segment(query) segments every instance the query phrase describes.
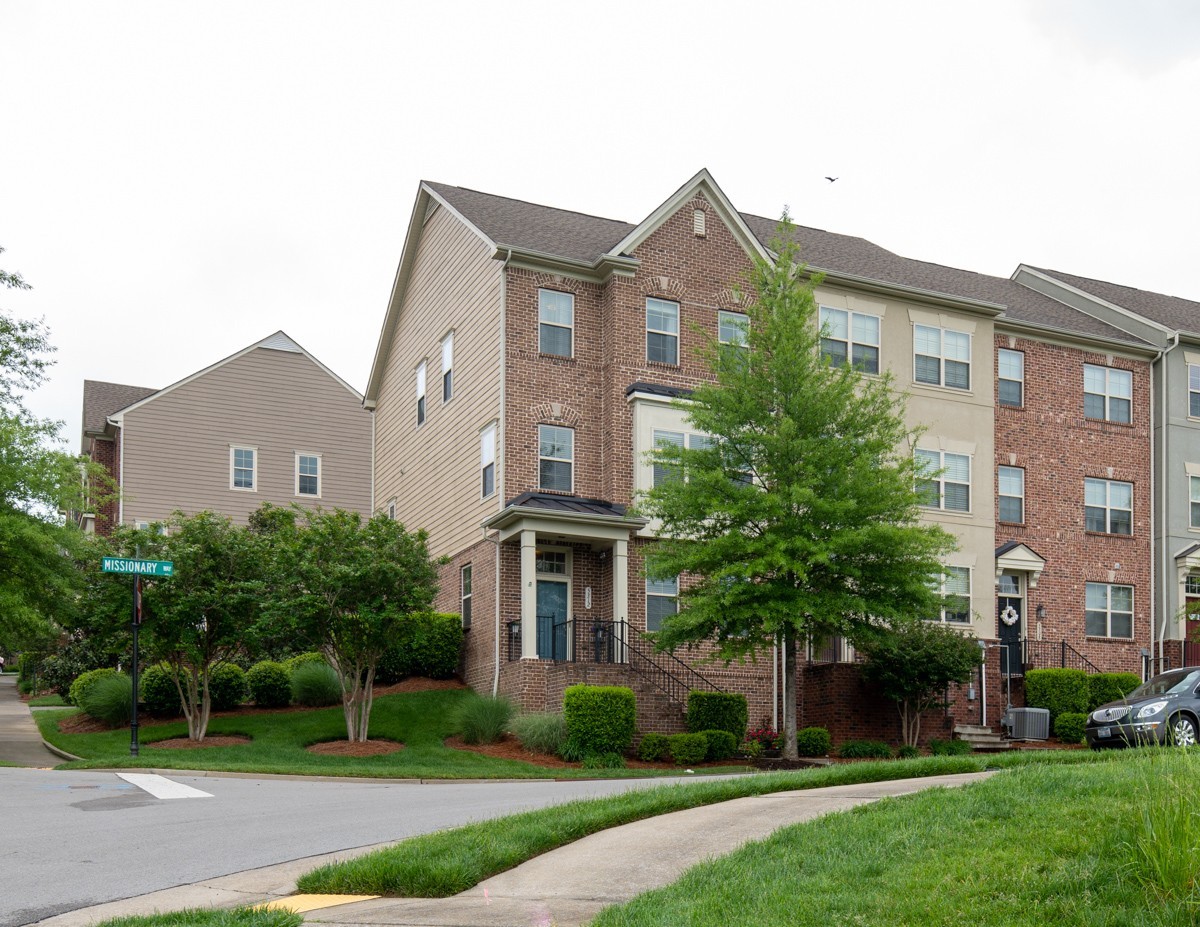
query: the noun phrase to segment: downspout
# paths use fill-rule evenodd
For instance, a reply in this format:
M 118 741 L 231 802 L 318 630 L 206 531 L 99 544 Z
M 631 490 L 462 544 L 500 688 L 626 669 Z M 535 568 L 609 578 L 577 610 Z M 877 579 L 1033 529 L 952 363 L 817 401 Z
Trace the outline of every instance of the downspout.
M 1176 331 L 1172 340 L 1158 355 L 1155 361 L 1161 364 L 1161 394 L 1158 401 L 1161 408 L 1161 464 L 1164 468 L 1162 483 L 1164 490 L 1161 494 L 1160 513 L 1160 522 L 1164 537 L 1161 545 L 1163 559 L 1162 566 L 1164 571 L 1162 584 L 1163 608 L 1158 630 L 1158 646 L 1159 672 L 1163 667 L 1166 629 L 1169 617 L 1166 613 L 1169 567 L 1169 548 L 1166 542 L 1166 536 L 1168 529 L 1166 487 L 1168 483 L 1166 468 L 1168 464 L 1167 455 L 1167 438 L 1169 421 L 1167 368 L 1166 355 L 1180 344 L 1180 332 Z M 1155 489 L 1155 442 L 1151 441 L 1151 486 L 1152 500 Z M 1157 589 L 1154 569 L 1151 575 L 1152 605 L 1156 604 Z M 1155 542 L 1155 532 L 1151 530 L 1151 553 L 1152 563 L 1156 561 Z M 1152 613 L 1151 621 L 1152 643 L 1154 639 L 1154 617 Z M 1151 411 L 1152 417 L 1155 399 L 1151 396 Z
M 500 644 L 501 612 L 499 590 L 500 564 L 500 536 L 498 531 L 489 537 L 486 527 L 481 526 L 485 539 L 493 542 L 495 546 L 495 574 L 496 578 L 494 599 L 495 603 L 495 626 L 496 632 L 494 638 L 494 668 L 492 696 L 496 698 L 499 694 Z
M 496 486 L 499 499 L 503 505 L 506 470 L 504 452 L 506 430 L 505 426 L 506 390 L 506 273 L 513 254 L 510 247 L 502 266 L 500 278 L 500 368 L 498 372 L 500 387 L 496 445 Z M 494 589 L 495 611 L 493 696 L 499 695 L 501 619 L 501 567 L 499 531 L 494 539 L 495 549 L 495 576 Z
M 118 501 L 118 517 L 117 524 L 121 526 L 124 522 L 124 467 L 125 463 L 124 442 L 125 430 L 123 420 L 120 426 L 120 439 L 119 443 L 120 463 L 118 470 L 119 474 L 118 479 L 119 484 Z
M 778 732 L 779 700 L 779 657 L 778 634 L 773 645 L 772 688 L 772 729 Z
M 376 483 L 376 421 L 374 407 L 368 411 L 371 416 L 371 469 L 370 492 L 370 514 L 372 518 L 376 513 L 376 501 L 375 497 Z

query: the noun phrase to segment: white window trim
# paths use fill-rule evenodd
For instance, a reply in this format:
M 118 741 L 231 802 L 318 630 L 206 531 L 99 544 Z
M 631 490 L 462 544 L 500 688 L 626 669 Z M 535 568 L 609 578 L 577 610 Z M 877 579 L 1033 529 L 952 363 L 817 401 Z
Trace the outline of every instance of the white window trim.
M 1129 481 L 1095 477 L 1085 477 L 1085 491 L 1084 495 L 1085 519 L 1084 527 L 1085 531 L 1095 534 L 1105 534 L 1117 537 L 1134 537 L 1134 527 L 1133 505 L 1134 497 L 1134 484 Z M 1103 506 L 1092 505 L 1087 502 L 1086 489 L 1089 482 L 1103 483 L 1105 487 L 1105 501 Z M 1130 504 L 1128 509 L 1111 504 L 1110 497 L 1113 484 L 1118 484 L 1129 487 Z M 1087 511 L 1089 507 L 1103 509 L 1105 513 L 1105 530 L 1098 532 L 1087 527 Z M 1115 511 L 1129 513 L 1130 532 L 1126 533 L 1111 531 L 1112 523 L 1111 515 Z
M 746 347 L 748 343 L 749 315 L 745 313 L 726 310 L 718 310 L 718 340 L 720 344 L 738 347 Z M 721 337 L 722 323 L 728 321 L 734 322 L 740 332 L 740 340 L 728 340 Z
M 464 630 L 470 628 L 473 620 L 473 564 L 469 563 L 460 567 L 460 616 Z M 467 583 L 469 577 L 472 586 L 468 592 Z M 469 604 L 471 615 L 467 615 Z
M 883 330 L 883 319 L 879 316 L 872 314 L 834 306 L 820 305 L 818 313 L 818 322 L 824 312 L 835 312 L 844 313 L 847 318 L 847 335 L 845 339 L 847 351 L 847 364 L 854 367 L 854 346 L 873 347 L 877 352 L 877 371 L 860 371 L 869 376 L 878 376 L 883 372 L 882 353 L 881 345 Z M 854 316 L 871 318 L 876 321 L 879 334 L 879 342 L 873 343 L 854 340 Z M 839 338 L 826 338 L 822 336 L 822 340 L 839 341 L 844 340 Z M 914 379 L 915 377 L 915 350 L 914 352 Z M 820 330 L 825 331 L 823 322 Z
M 442 370 L 442 401 L 444 405 L 450 402 L 454 397 L 453 358 L 453 347 L 454 331 L 450 330 L 441 340 Z
M 294 457 L 294 494 L 300 498 L 308 498 L 321 499 L 323 490 L 323 459 L 322 454 L 308 451 L 296 451 Z M 317 493 L 300 493 L 300 461 L 302 457 L 316 458 L 317 464 Z
M 1191 385 L 1192 381 L 1192 371 L 1195 369 L 1200 377 L 1200 364 L 1187 363 L 1187 384 L 1188 388 L 1187 405 L 1187 418 L 1194 420 L 1200 420 L 1200 416 L 1192 415 L 1192 403 L 1191 399 L 1193 394 L 1200 395 L 1200 389 L 1192 389 Z
M 576 438 L 575 429 L 568 426 L 538 423 L 538 492 L 544 492 L 573 494 L 575 483 L 575 462 Z M 547 457 L 541 454 L 541 431 L 543 427 L 550 428 L 560 428 L 571 432 L 571 454 L 570 458 Z M 541 464 L 543 460 L 566 462 L 570 464 L 570 486 L 568 490 L 554 489 L 547 489 L 541 485 Z
M 665 299 L 657 297 L 646 297 L 646 314 L 645 323 L 647 338 L 646 337 L 645 354 L 647 363 L 663 364 L 669 366 L 679 366 L 681 345 L 679 328 L 681 324 L 681 305 L 678 301 Z M 661 329 L 650 328 L 650 304 L 653 302 L 675 305 L 676 332 L 671 332 Z M 663 336 L 674 338 L 675 342 L 675 361 L 651 360 L 649 348 L 649 337 L 651 333 Z
M 973 579 L 973 568 L 954 564 L 947 564 L 945 569 L 965 572 L 967 579 L 967 589 L 965 596 L 967 603 L 967 621 L 950 620 L 946 617 L 947 609 L 943 606 L 939 611 L 938 618 L 934 619 L 938 622 L 953 627 L 970 627 L 973 621 L 972 610 L 974 584 Z M 938 589 L 942 596 L 947 595 L 946 584 L 946 576 L 943 574 L 938 577 Z
M 427 360 L 422 360 L 415 369 L 416 391 L 416 427 L 421 427 L 427 419 L 428 415 L 427 390 Z
M 651 581 L 648 577 L 645 582 L 645 595 L 646 599 L 645 616 L 645 625 L 648 633 L 654 633 L 649 627 L 649 603 L 652 598 L 659 599 L 671 599 L 675 604 L 675 610 L 674 614 L 678 614 L 678 609 L 680 585 L 678 574 L 674 579 L 675 583 L 675 591 L 672 595 L 659 592 L 652 592 L 650 588 Z
M 1133 372 L 1125 369 L 1098 364 L 1084 364 L 1084 386 L 1085 404 L 1087 395 L 1102 396 L 1104 400 L 1104 414 L 1103 418 L 1087 417 L 1085 409 L 1085 417 L 1093 421 L 1103 421 L 1118 424 L 1133 424 L 1134 418 L 1133 393 Z M 1086 371 L 1088 367 L 1098 370 L 1104 371 L 1104 384 L 1102 393 L 1089 392 L 1086 387 Z M 1111 390 L 1110 381 L 1114 373 L 1125 375 L 1129 378 L 1129 397 L 1115 395 Z M 1128 402 L 1130 411 L 1128 423 L 1112 418 L 1111 402 L 1115 399 Z
M 1132 584 L 1086 581 L 1085 586 L 1085 600 L 1084 604 L 1085 620 L 1085 636 L 1100 639 L 1123 640 L 1134 640 L 1136 609 L 1136 589 Z M 1088 611 L 1099 611 L 1088 607 L 1086 596 L 1088 587 L 1093 585 L 1107 588 L 1105 610 L 1106 633 L 1102 635 L 1089 634 L 1086 625 Z M 1130 615 L 1131 635 L 1127 636 L 1115 636 L 1112 632 L 1112 618 L 1114 611 L 1112 606 L 1113 598 L 1112 590 L 1117 587 L 1128 588 L 1130 592 L 1130 612 L 1120 611 L 1116 614 Z
M 257 446 L 243 445 L 229 445 L 229 488 L 234 491 L 241 492 L 258 492 L 258 481 L 259 455 Z M 250 487 L 235 486 L 235 454 L 237 450 L 248 451 L 253 453 L 252 481 Z
M 972 333 L 942 326 L 918 322 L 913 324 L 913 351 L 912 377 L 914 386 L 948 390 L 958 394 L 969 394 L 973 392 L 974 382 L 973 357 L 973 347 L 974 339 Z M 938 355 L 918 353 L 916 343 L 916 327 L 938 330 L 940 334 Z M 939 364 L 939 383 L 931 383 L 917 379 L 917 356 L 936 358 Z M 945 336 L 948 333 L 965 336 L 967 340 L 967 361 L 962 361 L 956 358 L 947 358 L 945 352 Z M 968 384 L 965 388 L 946 385 L 945 366 L 947 360 L 957 363 L 964 363 L 967 367 L 967 376 Z
M 486 499 L 495 495 L 498 490 L 498 486 L 496 462 L 496 444 L 497 422 L 491 422 L 480 431 L 480 456 L 479 477 L 480 499 Z M 483 476 L 488 466 L 492 466 L 492 487 L 491 492 L 485 493 Z M 489 451 L 489 438 L 490 440 L 490 460 L 488 455 Z
M 968 516 L 973 512 L 973 477 L 974 456 L 966 453 L 929 448 L 915 448 L 914 454 L 918 451 L 931 454 L 937 454 L 939 466 L 933 469 L 937 476 L 924 476 L 918 468 L 918 479 L 936 483 L 938 492 L 937 505 L 922 503 L 923 508 L 951 515 Z M 968 505 L 966 509 L 947 508 L 945 504 L 945 485 L 948 481 L 956 485 L 965 485 L 957 480 L 947 481 L 944 472 L 946 454 L 967 458 L 967 464 L 967 501 Z
M 574 348 L 575 342 L 574 306 L 575 298 L 574 294 L 569 292 L 547 288 L 539 288 L 538 293 L 538 353 L 550 357 L 574 358 L 575 354 Z M 571 315 L 572 321 L 570 325 L 564 325 L 558 322 L 547 322 L 542 319 L 541 295 L 543 292 L 552 293 L 568 297 L 571 302 Z M 567 356 L 554 353 L 542 352 L 541 331 L 542 325 L 554 328 L 566 328 L 570 334 L 570 352 Z
M 997 519 L 1010 524 L 1024 524 L 1026 515 L 1025 506 L 1026 499 L 1025 484 L 1026 471 L 1023 467 L 1000 465 L 997 470 Z M 1000 492 L 1000 470 L 1019 470 L 1021 474 L 1021 491 L 1019 496 Z M 1001 518 L 999 501 L 1003 498 L 1019 498 L 1021 503 L 1021 518 L 1019 522 L 1015 522 Z
M 1196 475 L 1188 475 L 1189 497 L 1189 529 L 1193 531 L 1200 530 L 1200 524 L 1197 524 L 1197 520 L 1193 515 L 1193 505 L 1200 504 L 1200 493 L 1197 493 L 1197 487 L 1200 487 L 1200 476 Z
M 1025 352 L 1015 349 L 1000 348 L 997 354 L 997 384 L 1002 381 L 1019 383 L 1021 390 L 1021 402 L 1017 404 L 1001 403 L 999 396 L 999 388 L 997 385 L 997 404 L 1005 408 L 1025 408 L 1025 394 L 1024 390 L 1025 382 Z M 1001 376 L 999 358 L 1004 353 L 1019 355 L 1021 359 L 1021 375 L 1019 379 Z

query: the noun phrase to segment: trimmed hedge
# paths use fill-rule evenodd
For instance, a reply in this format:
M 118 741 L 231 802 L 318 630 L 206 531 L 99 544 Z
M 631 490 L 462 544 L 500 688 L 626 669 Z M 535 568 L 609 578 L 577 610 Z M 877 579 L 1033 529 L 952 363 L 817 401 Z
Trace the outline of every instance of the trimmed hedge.
M 737 738 L 727 730 L 707 730 L 701 732 L 707 740 L 707 747 L 705 759 L 709 761 L 719 761 L 729 759 L 736 754 L 738 746 Z
M 1062 712 L 1055 721 L 1054 732 L 1057 738 L 1064 744 L 1077 744 L 1083 742 L 1088 714 L 1084 713 L 1070 712 Z
M 64 700 L 69 704 L 82 708 L 82 700 L 86 699 L 88 690 L 101 679 L 117 675 L 118 671 L 114 668 L 100 668 L 86 671 L 80 674 L 70 685 Z
M 638 749 L 638 755 L 641 760 L 648 762 L 657 762 L 670 757 L 670 745 L 668 736 L 660 733 L 648 733 L 643 736 Z
M 827 756 L 830 752 L 832 745 L 831 735 L 826 728 L 814 726 L 802 729 L 797 735 L 797 746 L 799 756 L 808 757 L 820 757 Z
M 265 660 L 253 665 L 246 674 L 246 680 L 252 699 L 257 706 L 263 708 L 276 708 L 289 706 L 291 699 L 291 673 L 283 663 Z
M 1088 677 L 1089 691 L 1088 712 L 1092 711 L 1105 703 L 1124 699 L 1132 689 L 1136 688 L 1142 681 L 1136 673 L 1127 673 L 1115 672 L 1094 674 Z
M 409 615 L 401 622 L 394 641 L 381 658 L 377 669 L 376 678 L 382 684 L 390 684 L 411 676 L 421 676 L 435 679 L 452 678 L 459 666 L 463 632 L 460 615 L 428 612 Z
M 694 690 L 689 693 L 687 706 L 686 725 L 689 732 L 694 733 L 715 730 L 727 731 L 734 736 L 736 742 L 740 742 L 745 738 L 748 722 L 748 709 L 746 697 L 742 694 Z
M 132 678 L 126 674 L 113 671 L 112 673 L 97 677 L 79 693 L 78 706 L 89 716 L 113 728 L 121 727 L 130 723 L 132 715 L 132 703 L 133 695 Z
M 626 687 L 610 686 L 592 686 L 579 684 L 565 688 L 563 700 L 563 712 L 567 727 L 569 752 L 586 757 L 593 754 L 623 753 L 630 747 L 635 733 L 636 713 L 636 699 L 632 690 Z
M 680 733 L 669 736 L 670 752 L 676 765 L 687 765 L 696 764 L 704 761 L 708 750 L 708 739 L 703 733 Z
M 1026 706 L 1049 709 L 1050 715 L 1050 724 L 1052 728 L 1058 716 L 1065 712 L 1085 713 L 1089 710 L 1090 692 L 1088 677 L 1082 670 L 1066 669 L 1029 670 L 1025 676 Z
M 248 699 L 249 693 L 245 671 L 235 664 L 223 662 L 209 668 L 209 689 L 211 709 L 215 711 L 223 711 L 235 709 Z
M 164 664 L 154 664 L 143 668 L 139 675 L 139 698 L 146 711 L 153 715 L 164 717 L 175 717 L 182 714 L 182 705 L 180 696 L 170 671 Z

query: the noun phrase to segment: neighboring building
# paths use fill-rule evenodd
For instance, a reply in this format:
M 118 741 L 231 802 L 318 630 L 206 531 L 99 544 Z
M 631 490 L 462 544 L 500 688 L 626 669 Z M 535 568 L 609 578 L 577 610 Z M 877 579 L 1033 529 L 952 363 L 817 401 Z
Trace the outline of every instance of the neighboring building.
M 281 331 L 160 390 L 87 380 L 84 384 L 83 454 L 106 468 L 120 488 L 119 500 L 101 511 L 85 513 L 79 520 L 84 530 L 108 534 L 115 524 L 140 525 L 166 521 L 177 509 L 190 514 L 206 509 L 225 514 L 241 525 L 263 503 L 346 509 L 370 514 L 372 416 L 362 408 L 360 395 Z

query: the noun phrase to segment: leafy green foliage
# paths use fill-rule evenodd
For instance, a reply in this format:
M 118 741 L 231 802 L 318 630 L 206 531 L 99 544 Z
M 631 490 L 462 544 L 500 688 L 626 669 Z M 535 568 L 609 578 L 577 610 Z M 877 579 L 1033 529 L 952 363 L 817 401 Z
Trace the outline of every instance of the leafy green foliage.
M 937 756 L 959 756 L 971 754 L 974 748 L 968 741 L 955 739 L 943 740 L 934 738 L 929 740 L 929 748 L 932 755 Z
M 916 746 L 905 744 L 896 749 L 895 755 L 897 759 L 913 759 L 920 756 L 920 751 Z
M 738 749 L 739 741 L 733 734 L 726 730 L 711 729 L 699 732 L 706 738 L 707 746 L 705 757 L 706 761 L 719 761 L 729 759 L 736 755 Z
M 660 733 L 648 733 L 643 736 L 638 748 L 638 757 L 645 762 L 657 762 L 665 759 L 670 756 L 670 745 L 668 736 Z
M 394 641 L 381 656 L 375 680 L 384 684 L 399 681 L 410 676 L 420 676 L 437 679 L 449 678 L 454 675 L 460 662 L 463 633 L 460 615 L 454 614 L 423 612 L 405 616 L 397 628 Z
M 1026 706 L 1049 709 L 1050 715 L 1051 730 L 1058 716 L 1063 712 L 1086 713 L 1089 709 L 1091 692 L 1087 676 L 1082 670 L 1061 668 L 1032 670 L 1025 674 L 1025 688 Z
M 863 667 L 863 678 L 878 687 L 884 696 L 896 703 L 901 716 L 905 743 L 915 746 L 919 740 L 921 713 L 944 703 L 946 690 L 951 683 L 966 683 L 980 664 L 980 651 L 974 639 L 953 628 L 931 622 L 910 620 L 895 623 L 890 628 L 878 630 L 862 638 L 857 647 L 867 660 Z
M 473 694 L 461 704 L 456 724 L 458 732 L 467 744 L 485 744 L 498 742 L 506 731 L 515 710 L 513 704 L 508 698 L 501 696 L 481 696 Z
M 66 701 L 70 704 L 82 707 L 82 700 L 86 695 L 88 689 L 100 679 L 118 674 L 115 668 L 106 667 L 86 671 L 80 674 L 71 684 L 65 697 Z
M 1106 703 L 1123 699 L 1142 682 L 1140 678 L 1136 673 L 1122 673 L 1116 672 L 1092 674 L 1088 676 L 1089 699 L 1087 711 L 1092 711 Z
M 693 733 L 717 729 L 730 732 L 735 738 L 735 743 L 739 742 L 745 737 L 748 721 L 748 710 L 746 697 L 739 693 L 714 692 L 694 690 L 688 696 L 686 722 L 688 731 Z
M 268 708 L 285 707 L 291 703 L 291 673 L 283 663 L 272 661 L 260 661 L 252 666 L 245 676 L 250 695 L 257 707 Z
M 616 769 L 625 768 L 627 764 L 621 754 L 614 752 L 609 752 L 601 754 L 589 754 L 582 759 L 582 767 L 589 770 Z
M 77 704 L 85 714 L 112 727 L 117 727 L 129 724 L 132 716 L 133 687 L 131 676 L 115 672 L 97 677 L 87 687 L 80 691 Z
M 293 656 L 282 662 L 289 672 L 293 672 L 301 666 L 312 663 L 324 664 L 328 665 L 328 662 L 322 653 L 314 651 L 307 651 Z
M 677 733 L 668 737 L 671 756 L 676 765 L 684 766 L 697 764 L 704 761 L 708 751 L 708 740 L 703 733 Z
M 1062 712 L 1057 716 L 1054 726 L 1054 732 L 1059 741 L 1065 744 L 1078 744 L 1083 742 L 1088 715 L 1084 713 L 1072 712 Z
M 696 641 L 712 641 L 720 659 L 752 659 L 778 643 L 784 655 L 784 751 L 795 758 L 795 666 L 797 641 L 835 633 L 854 635 L 875 620 L 891 621 L 936 614 L 940 601 L 930 581 L 940 573 L 942 556 L 955 545 L 949 532 L 921 523 L 903 397 L 889 376 L 867 377 L 850 365 L 831 366 L 822 355 L 815 285 L 800 262 L 793 229 L 785 216 L 772 247 L 779 257 L 772 263 L 757 261 L 748 281 L 747 344 L 737 363 L 729 363 L 730 350 L 712 340 L 703 355 L 717 383 L 698 387 L 682 407 L 692 427 L 717 439 L 708 448 L 661 446 L 652 453 L 655 463 L 686 474 L 687 479 L 665 480 L 639 500 L 640 513 L 661 519 L 660 541 L 647 549 L 646 572 L 653 579 L 689 574 L 678 612 L 656 633 L 656 646 L 667 650 Z
M 291 674 L 291 699 L 295 704 L 307 707 L 326 707 L 335 705 L 342 701 L 342 690 L 336 671 L 324 661 L 318 662 L 302 662 Z
M 813 726 L 800 730 L 797 735 L 797 753 L 803 757 L 821 757 L 829 755 L 832 745 L 831 734 L 825 727 Z
M 892 757 L 892 750 L 887 744 L 879 741 L 857 740 L 848 740 L 839 745 L 838 756 L 845 759 L 888 759 Z
M 519 714 L 512 718 L 510 725 L 512 732 L 526 750 L 537 753 L 557 755 L 567 739 L 567 732 L 565 718 L 561 713 L 551 712 L 530 712 Z
M 220 711 L 233 709 L 239 706 L 248 698 L 249 692 L 245 672 L 233 662 L 223 662 L 211 668 L 208 680 L 212 709 Z
M 569 744 L 574 752 L 585 756 L 612 752 L 623 753 L 630 747 L 635 733 L 636 713 L 636 701 L 633 691 L 627 687 L 575 685 L 565 689 L 563 704 Z
M 139 683 L 140 701 L 150 714 L 161 717 L 178 717 L 182 712 L 182 705 L 179 692 L 170 669 L 165 664 L 153 664 L 143 668 L 139 674 Z

